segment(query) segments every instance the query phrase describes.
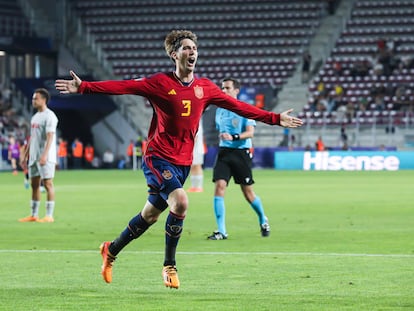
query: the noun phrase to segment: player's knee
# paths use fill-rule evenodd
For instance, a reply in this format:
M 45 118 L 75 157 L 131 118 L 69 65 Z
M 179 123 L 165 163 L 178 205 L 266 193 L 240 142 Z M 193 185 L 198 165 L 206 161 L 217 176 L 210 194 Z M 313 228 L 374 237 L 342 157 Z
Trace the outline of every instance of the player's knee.
M 218 196 L 224 196 L 227 185 L 227 182 L 224 180 L 217 180 L 215 184 L 215 195 Z
M 179 189 L 179 191 L 176 191 L 173 196 L 169 199 L 170 202 L 171 200 L 170 209 L 174 214 L 181 216 L 185 216 L 188 208 L 188 197 L 183 189 Z
M 47 182 L 44 183 L 44 188 L 45 188 L 47 192 L 49 192 L 53 191 L 53 183 Z
M 184 192 L 186 191 L 182 191 L 179 196 L 178 199 L 177 204 L 178 202 L 177 206 L 178 205 L 182 208 L 186 210 L 188 207 L 188 197 L 186 193 Z
M 159 214 L 150 213 L 146 213 L 143 217 L 146 222 L 151 225 L 158 221 L 159 215 Z
M 154 224 L 158 219 L 162 211 L 151 203 L 151 202 L 148 201 L 145 206 L 141 213 L 143 219 L 150 225 Z

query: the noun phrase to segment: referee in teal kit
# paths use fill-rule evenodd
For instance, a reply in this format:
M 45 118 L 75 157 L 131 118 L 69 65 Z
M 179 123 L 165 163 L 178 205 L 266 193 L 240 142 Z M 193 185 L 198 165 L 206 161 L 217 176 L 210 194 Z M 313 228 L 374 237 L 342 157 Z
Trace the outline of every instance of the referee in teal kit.
M 242 117 L 235 113 L 222 108 L 217 108 L 216 113 L 216 128 L 218 129 L 220 141 L 218 154 L 215 163 L 213 173 L 213 182 L 215 183 L 214 202 L 214 210 L 217 226 L 217 230 L 212 233 L 208 238 L 210 240 L 225 240 L 228 236 L 225 221 L 225 207 L 224 198 L 227 185 L 232 176 L 236 184 L 240 184 L 244 196 L 257 215 L 260 227 L 260 232 L 263 237 L 269 236 L 270 232 L 270 227 L 260 198 L 254 193 L 253 186 L 254 182 L 252 172 L 252 140 L 256 123 L 254 120 L 249 119 Z M 222 80 L 222 91 L 232 97 L 237 98 L 240 91 L 240 82 L 232 78 L 226 78 Z

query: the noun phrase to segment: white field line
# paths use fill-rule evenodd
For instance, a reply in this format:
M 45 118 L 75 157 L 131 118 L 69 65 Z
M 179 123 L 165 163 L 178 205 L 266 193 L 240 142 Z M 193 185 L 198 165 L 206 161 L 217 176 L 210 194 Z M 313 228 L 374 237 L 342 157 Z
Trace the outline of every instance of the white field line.
M 352 253 L 330 253 L 308 252 L 177 252 L 177 254 L 184 255 L 253 255 L 259 255 L 276 256 L 299 257 L 313 256 L 318 257 L 360 257 L 405 258 L 414 258 L 414 254 L 374 254 Z M 0 249 L 0 253 L 6 254 L 7 253 L 70 253 L 74 254 L 91 253 L 99 253 L 99 250 L 12 250 Z M 165 252 L 159 251 L 125 251 L 122 253 L 139 254 L 162 254 Z

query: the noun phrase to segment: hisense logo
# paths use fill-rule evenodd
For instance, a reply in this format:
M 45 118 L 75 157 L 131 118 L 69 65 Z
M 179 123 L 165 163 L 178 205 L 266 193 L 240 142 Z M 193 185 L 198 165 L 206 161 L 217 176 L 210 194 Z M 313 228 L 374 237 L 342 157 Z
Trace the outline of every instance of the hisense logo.
M 368 156 L 363 155 L 359 156 L 344 156 L 334 155 L 330 156 L 329 152 L 317 152 L 313 153 L 305 151 L 303 161 L 303 169 L 306 170 L 346 170 L 350 171 L 359 170 L 371 170 L 375 171 L 384 170 L 395 171 L 399 169 L 400 161 L 396 156 L 384 156 L 380 155 Z

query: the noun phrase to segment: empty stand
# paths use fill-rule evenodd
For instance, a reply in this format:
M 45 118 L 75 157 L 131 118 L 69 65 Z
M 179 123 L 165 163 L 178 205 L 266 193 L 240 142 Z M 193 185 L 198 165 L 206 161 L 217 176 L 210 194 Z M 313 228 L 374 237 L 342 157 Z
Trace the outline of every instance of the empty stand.
M 0 0 L 0 35 L 25 37 L 33 35 L 29 22 L 23 14 L 18 2 L 7 0 Z
M 211 78 L 216 83 L 229 74 L 242 79 L 244 84 L 258 84 L 273 85 L 280 88 L 295 70 L 302 50 L 307 45 L 320 21 L 321 1 L 300 1 L 273 0 L 249 1 L 233 0 L 227 1 L 211 0 L 200 2 L 196 0 L 134 1 L 74 1 L 75 8 L 83 23 L 94 36 L 105 52 L 113 68 L 113 73 L 121 78 L 129 78 L 149 75 L 157 71 L 171 71 L 171 62 L 165 54 L 162 44 L 166 34 L 172 29 L 189 29 L 198 34 L 200 51 L 197 74 Z

